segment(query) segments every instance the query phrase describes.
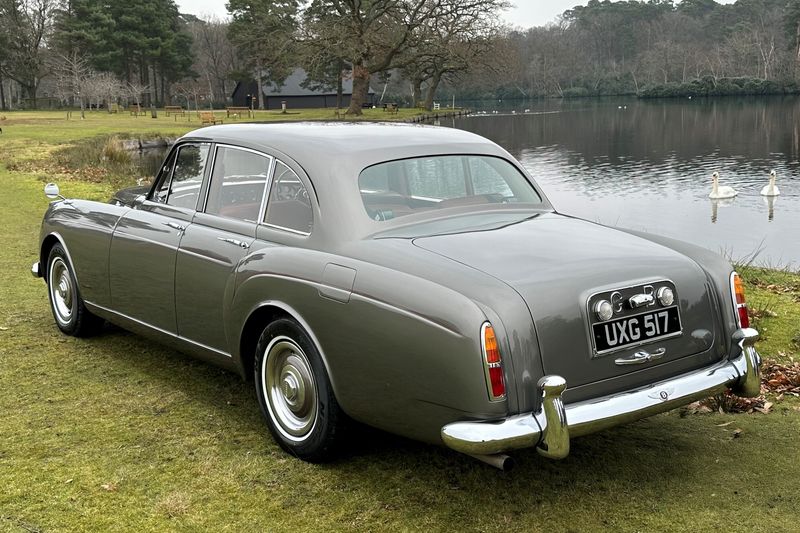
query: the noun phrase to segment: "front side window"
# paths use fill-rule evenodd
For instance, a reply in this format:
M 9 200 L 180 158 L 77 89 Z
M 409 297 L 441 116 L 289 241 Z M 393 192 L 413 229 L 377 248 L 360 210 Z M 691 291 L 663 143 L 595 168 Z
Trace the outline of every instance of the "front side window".
M 158 184 L 153 197 L 155 201 L 182 208 L 195 209 L 200 192 L 207 162 L 209 150 L 209 146 L 206 142 L 201 144 L 186 144 L 179 147 L 174 158 L 175 163 L 171 175 L 167 175 Z
M 252 222 L 258 221 L 271 163 L 271 158 L 256 153 L 231 147 L 221 146 L 217 150 L 206 206 L 206 213 Z
M 433 156 L 386 162 L 366 168 L 359 177 L 359 188 L 367 214 L 374 220 L 382 221 L 420 212 L 458 206 L 496 204 L 540 204 L 542 199 L 525 177 L 509 162 L 501 158 L 486 156 L 457 155 L 453 156 Z
M 313 212 L 309 195 L 307 190 L 295 172 L 286 165 L 280 161 L 276 161 L 274 176 L 267 208 L 265 222 L 269 225 L 306 234 L 311 232 L 313 221 Z

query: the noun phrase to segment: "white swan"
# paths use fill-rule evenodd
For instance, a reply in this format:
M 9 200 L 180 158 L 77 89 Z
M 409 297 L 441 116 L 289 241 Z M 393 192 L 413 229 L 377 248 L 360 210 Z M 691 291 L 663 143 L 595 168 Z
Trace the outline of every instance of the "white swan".
M 729 186 L 719 186 L 719 173 L 715 171 L 712 175 L 712 192 L 709 194 L 709 198 L 714 199 L 719 199 L 732 198 L 738 195 L 738 191 Z
M 764 196 L 768 196 L 771 197 L 780 195 L 780 191 L 775 184 L 776 180 L 776 174 L 775 170 L 770 171 L 769 184 L 763 187 L 760 194 Z

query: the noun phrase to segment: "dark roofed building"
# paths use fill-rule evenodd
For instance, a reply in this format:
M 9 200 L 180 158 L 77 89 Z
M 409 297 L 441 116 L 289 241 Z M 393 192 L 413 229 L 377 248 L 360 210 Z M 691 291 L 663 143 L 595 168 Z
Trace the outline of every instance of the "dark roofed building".
M 285 101 L 288 109 L 309 108 L 335 108 L 337 95 L 335 87 L 331 89 L 307 88 L 302 85 L 308 77 L 305 69 L 297 68 L 291 74 L 280 86 L 270 82 L 265 83 L 263 87 L 264 104 L 266 109 L 281 109 L 281 103 Z M 252 98 L 252 107 L 256 108 L 258 104 L 256 93 L 257 81 L 238 82 L 232 94 L 233 106 L 250 107 Z M 349 106 L 352 93 L 352 79 L 343 79 L 343 90 L 341 106 L 345 108 Z M 375 94 L 370 87 L 365 104 L 374 104 Z

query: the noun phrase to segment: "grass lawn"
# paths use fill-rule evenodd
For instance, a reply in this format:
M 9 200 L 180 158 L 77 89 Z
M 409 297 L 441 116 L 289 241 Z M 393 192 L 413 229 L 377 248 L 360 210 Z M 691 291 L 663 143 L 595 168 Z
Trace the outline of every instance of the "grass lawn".
M 291 531 L 720 531 L 797 531 L 800 527 L 800 401 L 786 394 L 767 414 L 689 414 L 676 411 L 572 441 L 572 455 L 560 462 L 547 461 L 531 450 L 515 453 L 519 468 L 505 474 L 457 453 L 366 429 L 356 430 L 346 457 L 330 465 L 311 465 L 289 458 L 270 440 L 251 385 L 230 374 L 115 328 L 90 340 L 61 336 L 50 313 L 44 283 L 29 276 L 30 264 L 36 259 L 39 224 L 48 202 L 42 193 L 43 182 L 57 179 L 66 195 L 105 199 L 116 185 L 134 177 L 99 171 L 85 178 L 64 163 L 64 148 L 104 134 L 173 136 L 198 126 L 197 122 L 97 113 L 82 121 L 55 113 L 6 113 L 0 137 L 0 485 L 0 531 L 136 530 Z M 800 275 L 743 267 L 750 303 L 764 340 L 758 346 L 764 357 L 785 362 L 797 357 L 800 340 Z M 320 110 L 304 112 L 295 118 L 322 118 Z

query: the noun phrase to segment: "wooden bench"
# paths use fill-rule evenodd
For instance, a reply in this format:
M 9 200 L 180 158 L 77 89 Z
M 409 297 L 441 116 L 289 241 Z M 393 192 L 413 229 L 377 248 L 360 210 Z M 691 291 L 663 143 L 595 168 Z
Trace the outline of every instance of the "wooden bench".
M 223 120 L 217 118 L 213 112 L 209 111 L 202 111 L 198 113 L 202 125 L 207 125 L 212 124 L 214 125 L 223 123 Z
M 113 103 L 108 106 L 108 112 L 111 113 L 117 113 L 120 111 L 120 107 L 119 104 Z
M 394 114 L 398 113 L 398 105 L 394 103 L 387 103 L 384 108 L 384 112 L 389 112 L 390 114 Z
M 142 115 L 142 116 L 146 114 L 146 110 L 142 109 L 141 105 L 139 104 L 133 104 L 129 106 L 130 115 L 135 117 L 138 116 Z
M 165 112 L 166 116 L 170 116 L 170 114 L 178 115 L 183 116 L 186 114 L 185 110 L 180 106 L 165 106 Z
M 251 109 L 248 107 L 226 107 L 227 118 L 231 118 L 232 115 L 237 115 L 233 118 L 237 118 L 247 113 L 248 118 L 251 118 Z

